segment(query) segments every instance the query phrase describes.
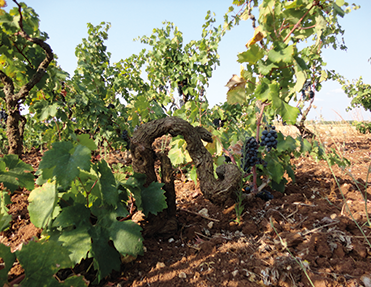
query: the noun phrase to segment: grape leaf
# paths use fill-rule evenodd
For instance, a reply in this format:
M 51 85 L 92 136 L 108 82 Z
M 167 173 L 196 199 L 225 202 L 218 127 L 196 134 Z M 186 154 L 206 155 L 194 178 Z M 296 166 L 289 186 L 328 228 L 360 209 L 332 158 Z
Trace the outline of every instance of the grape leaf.
M 33 190 L 30 194 L 28 199 L 29 203 L 28 209 L 31 221 L 36 227 L 43 228 L 47 225 L 59 210 L 60 209 L 57 205 L 58 195 L 56 188 L 55 183 L 47 182 L 42 186 Z
M 135 199 L 135 203 L 138 209 L 142 210 L 142 206 L 141 189 L 144 184 L 146 179 L 146 175 L 144 174 L 134 173 L 134 175 L 127 180 L 126 183 L 124 183 L 121 185 L 130 190 L 131 193 L 133 193 Z
M 39 120 L 42 121 L 47 119 L 50 117 L 54 117 L 56 114 L 59 106 L 58 103 L 55 103 L 51 105 L 47 104 L 46 103 L 40 111 L 39 110 L 40 115 L 39 116 Z
M 143 212 L 147 217 L 149 213 L 151 213 L 157 215 L 157 213 L 161 211 L 166 208 L 167 208 L 166 198 L 164 194 L 165 191 L 162 189 L 163 183 L 153 182 L 147 187 L 143 187 L 142 190 L 142 197 Z
M 282 133 L 278 133 L 277 141 L 278 140 L 277 148 L 276 148 L 278 152 L 289 151 L 289 152 L 293 152 L 296 148 L 296 141 L 291 136 L 287 136 L 284 140 Z
M 15 254 L 11 252 L 10 247 L 0 243 L 0 257 L 3 261 L 4 262 L 4 266 L 1 270 L 0 268 L 0 286 L 7 286 L 6 283 L 8 283 L 8 273 L 10 269 L 11 269 L 16 258 Z
M 73 265 L 68 255 L 67 250 L 54 241 L 37 242 L 31 241 L 28 244 L 23 246 L 21 250 L 17 250 L 16 253 L 18 259 L 25 271 L 26 277 L 22 282 L 22 286 L 30 287 L 71 286 L 67 284 L 61 284 L 52 276 L 60 269 L 66 268 L 74 266 Z M 81 276 L 79 281 L 77 278 L 77 283 L 74 279 L 75 286 L 85 286 L 85 285 Z
M 301 145 L 300 152 L 304 154 L 307 152 L 309 152 L 310 153 L 312 148 L 311 143 L 306 139 L 304 139 L 300 137 L 300 143 Z
M 90 139 L 90 135 L 88 134 L 81 134 L 76 136 L 77 140 L 78 143 L 82 145 L 87 147 L 88 148 L 92 151 L 97 149 L 97 145 L 95 144 L 93 139 Z
M 235 85 L 228 90 L 227 95 L 227 101 L 229 105 L 239 104 L 243 105 L 246 101 L 246 96 L 245 83 L 241 83 L 236 85 Z
M 290 63 L 293 61 L 293 57 L 295 50 L 295 46 L 293 45 L 291 45 L 287 47 L 282 49 L 277 50 L 273 49 L 268 53 L 268 57 L 272 62 L 277 63 L 282 62 L 286 63 Z
M 9 224 L 12 218 L 12 216 L 8 214 L 2 214 L 0 211 L 0 232 L 1 232 L 5 230 L 9 227 Z M 1 283 L 0 285 L 1 287 Z
M 299 109 L 288 104 L 282 100 L 277 96 L 273 96 L 272 98 L 273 100 L 273 104 L 274 108 L 276 108 L 278 112 L 281 116 L 283 120 L 284 121 L 285 121 L 289 124 L 295 124 L 297 118 L 300 112 Z
M 98 163 L 98 170 L 100 174 L 99 183 L 103 202 L 104 202 L 113 206 L 113 207 L 117 207 L 118 197 L 118 191 L 116 185 L 116 181 L 112 172 L 106 161 L 102 160 L 103 161 Z
M 268 162 L 267 166 L 267 170 L 270 175 L 273 178 L 271 179 L 277 183 L 280 183 L 281 179 L 282 180 L 284 173 L 284 169 L 282 165 L 276 158 L 271 157 L 271 158 Z
M 336 14 L 343 18 L 345 14 L 344 10 L 338 5 L 336 4 L 338 3 L 333 3 L 333 7 L 335 14 Z
M 92 246 L 91 237 L 89 233 L 89 227 L 85 225 L 86 226 L 79 226 L 75 229 L 69 230 L 64 230 L 58 238 L 58 241 L 62 242 L 62 246 L 69 251 L 69 256 L 73 264 L 78 264 L 84 257 L 85 259 L 87 255 Z
M 92 242 L 91 255 L 94 259 L 93 260 L 95 269 L 98 271 L 97 278 L 98 282 L 105 277 L 110 274 L 114 270 L 119 270 L 121 262 L 120 259 L 120 254 L 112 247 L 108 244 L 109 240 L 109 237 L 107 232 L 108 230 L 99 225 L 95 225 L 91 230 Z M 119 239 L 125 242 L 125 238 Z
M 90 171 L 90 166 L 91 152 L 89 148 L 82 145 L 78 145 L 74 148 L 73 144 L 70 142 L 55 142 L 52 149 L 46 152 L 45 153 L 39 166 L 39 169 L 51 168 L 54 167 L 53 176 L 56 176 L 57 181 L 63 188 L 67 188 L 70 183 L 79 175 L 79 168 L 86 171 Z
M 258 63 L 256 62 L 264 56 L 264 50 L 260 48 L 257 44 L 252 44 L 247 51 L 243 52 L 238 54 L 238 60 L 236 60 L 240 63 L 244 63 L 247 62 L 252 65 Z
M 85 225 L 89 223 L 90 214 L 90 210 L 87 208 L 82 204 L 77 203 L 77 204 L 63 208 L 62 212 L 59 214 L 53 222 L 52 226 L 55 227 L 61 226 L 63 228 L 71 226 Z
M 0 159 L 0 182 L 3 182 L 4 186 L 12 192 L 16 190 L 19 186 L 24 187 L 30 191 L 34 188 L 34 177 L 32 173 L 27 173 L 24 171 L 33 171 L 32 166 L 23 162 L 23 161 L 19 159 L 17 155 L 9 154 Z

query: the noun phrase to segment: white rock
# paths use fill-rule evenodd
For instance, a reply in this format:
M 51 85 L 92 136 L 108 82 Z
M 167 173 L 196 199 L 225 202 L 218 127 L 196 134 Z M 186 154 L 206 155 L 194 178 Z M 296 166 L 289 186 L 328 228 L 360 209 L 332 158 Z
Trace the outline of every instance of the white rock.
M 180 273 L 179 273 L 178 277 L 181 278 L 185 279 L 187 277 L 186 273 L 182 272 Z
M 207 208 L 202 208 L 204 209 L 201 209 L 198 213 L 203 216 L 208 217 L 209 217 L 208 210 Z
M 210 221 L 207 226 L 208 226 L 209 229 L 212 229 L 214 222 Z
M 167 241 L 170 243 L 174 242 L 175 241 L 174 238 L 171 238 Z
M 233 277 L 234 277 L 238 274 L 238 270 L 234 270 L 232 273 Z
M 371 275 L 369 274 L 365 274 L 361 276 L 360 280 L 364 283 L 365 287 L 371 287 Z
M 159 269 L 165 267 L 166 265 L 162 262 L 157 262 L 156 267 L 157 268 Z

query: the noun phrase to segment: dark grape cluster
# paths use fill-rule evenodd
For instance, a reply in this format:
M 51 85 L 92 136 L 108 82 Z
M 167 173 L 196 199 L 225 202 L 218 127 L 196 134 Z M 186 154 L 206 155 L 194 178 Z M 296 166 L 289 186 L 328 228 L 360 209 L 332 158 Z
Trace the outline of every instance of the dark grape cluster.
M 221 118 L 217 118 L 213 120 L 213 124 L 216 128 L 223 127 L 225 122 L 228 120 L 221 120 Z
M 0 123 L 1 121 L 4 126 L 5 126 L 7 121 L 8 115 L 3 108 L 0 112 Z
M 277 146 L 278 141 L 277 140 L 277 132 L 274 125 L 273 127 L 272 125 L 267 128 L 266 126 L 262 133 L 260 145 L 266 147 L 267 151 L 269 151 L 273 148 L 276 148 Z
M 125 129 L 123 132 L 122 130 L 121 139 L 124 140 L 126 143 L 126 149 L 129 149 L 130 147 L 130 139 L 128 133 L 127 129 L 126 131 Z
M 202 87 L 200 91 L 200 98 L 204 97 L 205 91 L 204 87 Z
M 263 190 L 262 191 L 256 194 L 256 197 L 263 199 L 264 201 L 268 201 L 273 199 L 274 197 L 269 191 Z
M 264 164 L 264 162 L 258 155 L 258 149 L 259 145 L 255 138 L 254 137 L 250 137 L 249 139 L 248 137 L 244 143 L 242 150 L 241 163 L 241 168 L 242 168 L 244 172 L 249 173 L 251 167 L 256 165 L 257 164 Z
M 302 91 L 302 96 L 304 100 L 308 100 L 313 99 L 315 94 L 312 90 L 310 82 L 307 81 L 304 85 L 302 90 L 301 93 Z
M 107 108 L 110 109 L 114 109 L 115 107 L 115 105 L 111 103 L 107 105 Z
M 225 161 L 227 163 L 231 163 L 232 161 L 230 157 L 226 155 L 224 155 Z
M 268 201 L 273 199 L 274 197 L 269 191 L 263 190 L 259 192 L 255 195 L 255 196 L 264 200 L 264 201 Z M 250 193 L 252 190 L 252 186 L 246 186 L 244 189 L 245 193 Z
M 166 85 L 159 85 L 159 91 L 160 93 L 165 92 L 166 92 L 166 91 L 168 88 L 168 86 Z

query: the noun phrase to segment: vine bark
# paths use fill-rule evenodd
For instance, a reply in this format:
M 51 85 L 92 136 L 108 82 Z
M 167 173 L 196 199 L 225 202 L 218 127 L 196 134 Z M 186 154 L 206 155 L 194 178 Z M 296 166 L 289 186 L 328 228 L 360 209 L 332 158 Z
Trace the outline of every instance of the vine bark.
M 187 144 L 187 150 L 196 167 L 201 191 L 205 198 L 218 205 L 222 205 L 239 189 L 242 175 L 237 166 L 232 164 L 225 164 L 220 166 L 216 169 L 217 179 L 214 176 L 213 158 L 204 145 L 202 141 L 212 142 L 212 134 L 202 127 L 194 127 L 185 120 L 175 117 L 166 117 L 141 125 L 132 137 L 130 145 L 133 159 L 133 168 L 134 172 L 147 174 L 146 186 L 152 182 L 157 180 L 154 167 L 156 159 L 156 154 L 152 147 L 152 144 L 156 138 L 169 134 L 174 137 L 179 135 L 183 136 Z M 175 190 L 166 189 L 169 208 L 167 212 L 167 218 L 173 220 L 175 217 Z M 167 167 L 170 161 L 164 154 L 160 157 L 166 157 L 168 161 Z M 166 160 L 162 159 L 162 166 Z M 168 171 L 163 174 L 170 174 Z M 165 222 L 162 217 L 162 222 Z

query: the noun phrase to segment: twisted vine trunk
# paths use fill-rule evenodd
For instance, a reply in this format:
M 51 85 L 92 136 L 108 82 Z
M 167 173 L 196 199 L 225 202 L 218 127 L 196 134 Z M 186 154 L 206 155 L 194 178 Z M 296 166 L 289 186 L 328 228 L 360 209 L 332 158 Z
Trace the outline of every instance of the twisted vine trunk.
M 141 125 L 134 134 L 131 140 L 131 149 L 133 160 L 133 171 L 147 175 L 146 186 L 157 179 L 154 167 L 156 155 L 152 148 L 152 144 L 156 138 L 169 134 L 174 137 L 180 135 L 182 135 L 187 143 L 187 150 L 197 169 L 197 173 L 200 184 L 200 188 L 205 198 L 216 204 L 223 205 L 225 201 L 231 197 L 232 193 L 239 189 L 242 175 L 237 166 L 230 164 L 223 165 L 217 168 L 216 172 L 219 178 L 217 180 L 214 176 L 213 160 L 211 155 L 204 146 L 202 140 L 208 142 L 212 142 L 212 135 L 205 128 L 199 127 L 194 127 L 185 120 L 175 117 L 166 117 Z M 170 220 L 173 225 L 175 217 L 175 189 L 164 187 L 167 193 L 168 205 L 168 209 L 161 216 L 161 221 L 154 217 L 150 221 L 154 222 L 158 221 L 151 233 L 165 233 L 160 230 L 166 227 L 166 222 Z M 168 159 L 162 159 L 162 165 L 171 166 L 170 161 L 165 155 L 161 155 Z M 169 169 L 166 173 L 162 170 L 165 176 L 169 176 Z
M 23 27 L 23 16 L 21 10 L 21 5 L 15 1 L 16 5 L 17 5 L 20 16 L 18 23 L 21 30 L 15 34 L 18 35 L 25 39 L 32 44 L 36 44 L 44 50 L 45 54 L 45 58 L 38 66 L 35 72 L 27 83 L 20 88 L 18 92 L 15 92 L 14 81 L 6 74 L 0 70 L 0 80 L 4 85 L 3 89 L 8 112 L 7 129 L 7 134 L 9 146 L 8 154 L 16 154 L 21 158 L 23 151 L 23 137 L 24 127 L 27 119 L 20 114 L 20 104 L 29 94 L 32 89 L 42 78 L 45 75 L 46 71 L 54 56 L 51 48 L 44 40 L 37 38 L 31 38 L 25 31 Z M 10 47 L 8 48 L 12 49 L 15 47 Z

